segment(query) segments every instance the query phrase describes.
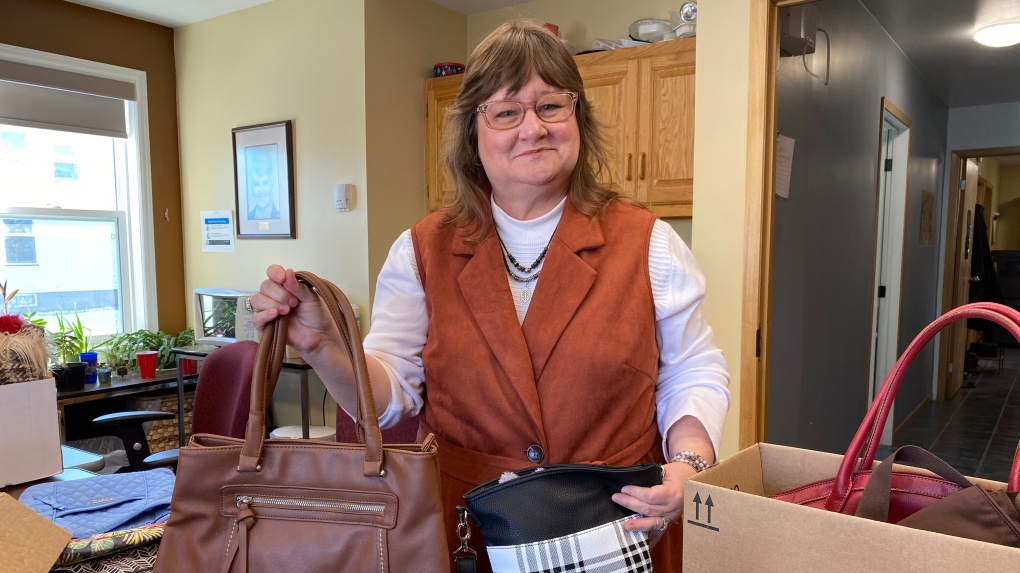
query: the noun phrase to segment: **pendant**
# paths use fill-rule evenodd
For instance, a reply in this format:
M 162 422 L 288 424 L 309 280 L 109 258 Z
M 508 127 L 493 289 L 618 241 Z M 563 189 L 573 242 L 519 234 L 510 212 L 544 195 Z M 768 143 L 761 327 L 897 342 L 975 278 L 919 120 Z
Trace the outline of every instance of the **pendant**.
M 531 292 L 527 286 L 525 286 L 524 290 L 521 292 L 520 297 L 522 302 L 526 302 L 530 299 L 531 295 Z

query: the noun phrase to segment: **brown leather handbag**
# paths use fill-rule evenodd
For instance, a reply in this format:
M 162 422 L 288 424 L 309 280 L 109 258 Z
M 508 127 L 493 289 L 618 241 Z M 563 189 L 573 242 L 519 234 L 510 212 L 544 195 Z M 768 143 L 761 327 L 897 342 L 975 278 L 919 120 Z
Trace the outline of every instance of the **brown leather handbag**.
M 358 444 L 286 439 L 264 439 L 266 409 L 279 375 L 284 356 L 287 324 L 286 315 L 266 326 L 261 337 L 253 377 L 249 417 L 244 440 L 207 434 L 194 435 L 180 453 L 177 477 L 170 514 L 155 567 L 155 573 L 202 571 L 228 573 L 440 572 L 450 570 L 444 527 L 437 450 L 432 434 L 420 444 L 383 446 L 358 328 L 350 304 L 337 287 L 305 271 L 295 275 L 323 299 L 342 336 L 354 366 L 358 390 Z

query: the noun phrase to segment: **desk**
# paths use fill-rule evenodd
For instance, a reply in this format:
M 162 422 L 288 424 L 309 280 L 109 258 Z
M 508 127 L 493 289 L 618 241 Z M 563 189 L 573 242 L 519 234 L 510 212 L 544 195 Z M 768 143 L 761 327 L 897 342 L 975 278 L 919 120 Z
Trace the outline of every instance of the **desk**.
M 173 387 L 178 384 L 178 378 L 173 370 L 161 370 L 156 372 L 156 377 L 151 379 L 141 378 L 137 371 L 131 371 L 127 376 L 121 377 L 115 374 L 110 385 L 101 385 L 97 383 L 89 383 L 82 389 L 57 393 L 57 404 L 61 443 L 66 441 L 64 421 L 64 406 L 79 403 Z M 179 394 L 183 394 L 183 388 L 179 388 Z
M 176 374 L 178 398 L 178 405 L 183 404 L 184 382 L 198 378 L 198 374 L 183 374 L 182 359 L 201 360 L 219 346 L 205 344 L 171 348 L 176 357 Z M 309 439 L 309 431 L 308 375 L 313 368 L 300 358 L 285 358 L 281 371 L 290 371 L 299 374 L 300 380 L 301 415 L 302 438 Z M 179 443 L 182 448 L 185 444 L 184 417 L 178 414 L 179 438 Z

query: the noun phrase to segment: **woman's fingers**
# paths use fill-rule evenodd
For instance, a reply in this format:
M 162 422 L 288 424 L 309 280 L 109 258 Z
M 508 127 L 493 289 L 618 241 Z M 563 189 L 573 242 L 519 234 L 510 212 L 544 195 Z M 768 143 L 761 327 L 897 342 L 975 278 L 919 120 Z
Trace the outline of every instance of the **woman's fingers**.
M 657 539 L 657 534 L 666 527 L 672 525 L 681 515 L 683 508 L 683 484 L 668 480 L 662 484 L 649 488 L 634 486 L 627 486 L 619 493 L 613 495 L 613 501 L 643 516 L 626 522 L 625 529 L 632 531 L 644 531 L 653 534 L 653 539 Z
M 279 312 L 275 309 L 268 309 L 270 310 L 261 311 L 254 313 L 251 318 L 252 323 L 256 330 L 260 332 L 264 329 L 265 325 L 279 316 Z

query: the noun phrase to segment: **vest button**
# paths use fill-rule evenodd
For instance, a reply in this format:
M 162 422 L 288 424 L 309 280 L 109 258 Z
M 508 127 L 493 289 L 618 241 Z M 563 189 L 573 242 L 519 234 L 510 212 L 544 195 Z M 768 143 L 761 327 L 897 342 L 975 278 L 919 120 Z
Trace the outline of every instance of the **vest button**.
M 538 445 L 532 445 L 526 451 L 528 460 L 536 464 L 542 462 L 544 459 L 544 451 L 542 447 Z

